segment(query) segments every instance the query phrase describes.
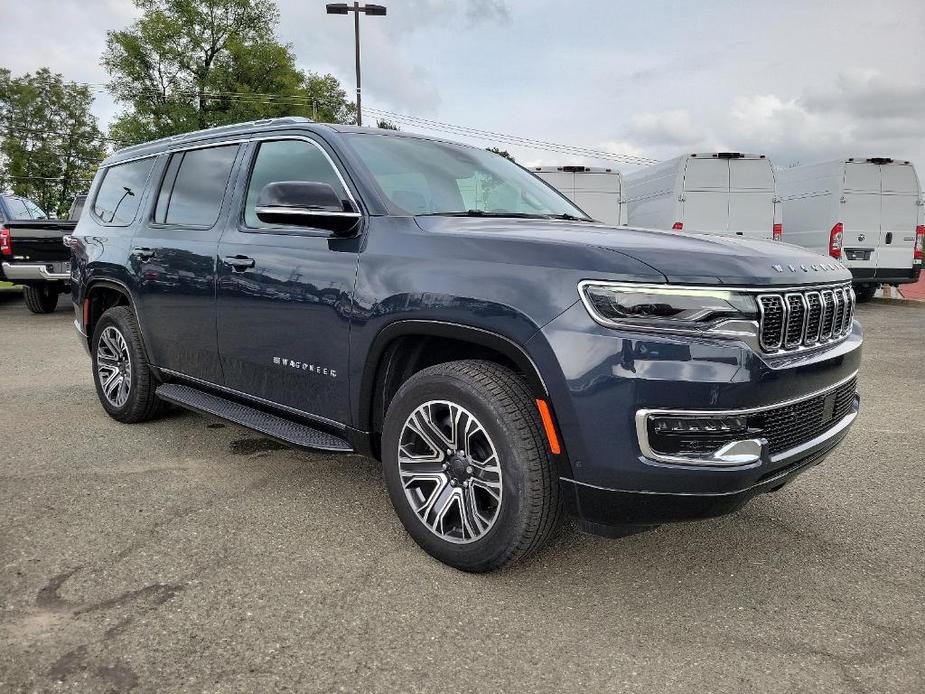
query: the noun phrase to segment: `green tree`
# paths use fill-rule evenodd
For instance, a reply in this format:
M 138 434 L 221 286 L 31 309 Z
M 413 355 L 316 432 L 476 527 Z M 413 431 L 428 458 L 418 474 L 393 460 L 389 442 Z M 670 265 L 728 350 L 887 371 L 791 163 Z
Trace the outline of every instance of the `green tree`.
M 31 199 L 50 214 L 62 215 L 66 213 L 74 196 L 87 190 L 97 165 L 106 156 L 103 140 L 95 118 L 90 111 L 94 99 L 88 87 L 63 80 L 61 75 L 52 73 L 45 67 L 35 73 L 13 78 L 9 70 L 0 69 L 0 187 Z
M 379 119 L 376 124 L 376 128 L 391 130 L 400 130 L 399 126 L 385 119 Z
M 110 76 L 109 88 L 115 99 L 126 107 L 113 124 L 111 133 L 116 138 L 135 142 L 235 122 L 288 115 L 311 116 L 318 120 L 348 123 L 355 121 L 355 108 L 334 76 L 307 74 L 297 68 L 291 46 L 278 43 L 274 33 L 280 15 L 273 0 L 133 0 L 143 15 L 126 30 L 109 32 L 102 61 Z
M 486 150 L 508 159 L 513 162 L 516 161 L 512 155 L 506 150 L 503 150 L 497 147 L 487 147 Z

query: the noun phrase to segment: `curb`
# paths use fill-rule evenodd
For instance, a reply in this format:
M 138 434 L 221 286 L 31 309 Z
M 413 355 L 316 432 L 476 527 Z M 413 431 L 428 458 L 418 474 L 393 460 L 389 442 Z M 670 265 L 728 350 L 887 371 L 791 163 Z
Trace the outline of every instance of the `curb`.
M 864 303 L 889 306 L 907 307 L 920 308 L 925 309 L 925 300 L 901 298 L 890 299 L 886 298 L 875 297 Z

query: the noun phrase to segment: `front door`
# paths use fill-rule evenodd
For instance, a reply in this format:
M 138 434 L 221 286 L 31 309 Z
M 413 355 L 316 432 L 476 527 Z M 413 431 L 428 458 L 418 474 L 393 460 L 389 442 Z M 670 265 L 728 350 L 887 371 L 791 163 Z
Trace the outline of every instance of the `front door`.
M 329 230 L 300 226 L 283 226 L 263 223 L 256 215 L 257 196 L 267 183 L 282 181 L 316 181 L 330 184 L 344 198 L 350 198 L 345 184 L 320 144 L 305 138 L 263 140 L 250 145 L 250 170 L 218 247 L 218 339 L 226 385 L 243 393 L 343 424 L 349 418 L 347 373 L 350 308 L 358 257 L 359 238 L 336 238 Z
M 156 192 L 154 212 L 133 238 L 131 264 L 135 281 L 136 306 L 149 357 L 156 366 L 218 384 L 222 384 L 222 372 L 217 349 L 215 303 L 216 279 L 216 253 L 221 226 L 219 222 L 232 170 L 241 146 L 233 144 L 172 152 L 166 162 Z

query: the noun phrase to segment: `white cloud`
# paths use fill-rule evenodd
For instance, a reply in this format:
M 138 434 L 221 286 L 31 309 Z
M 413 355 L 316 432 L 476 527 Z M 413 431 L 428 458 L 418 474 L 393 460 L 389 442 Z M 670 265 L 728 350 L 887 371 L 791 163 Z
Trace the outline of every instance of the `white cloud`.
M 658 145 L 690 146 L 700 143 L 707 139 L 707 133 L 702 123 L 698 125 L 690 113 L 683 108 L 655 113 L 647 112 L 636 115 L 631 118 L 630 132 L 641 142 Z

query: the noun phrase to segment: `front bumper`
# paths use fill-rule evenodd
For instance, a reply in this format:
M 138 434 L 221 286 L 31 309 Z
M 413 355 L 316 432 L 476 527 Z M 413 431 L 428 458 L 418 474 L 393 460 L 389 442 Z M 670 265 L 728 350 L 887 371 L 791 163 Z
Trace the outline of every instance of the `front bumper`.
M 62 263 L 31 264 L 14 264 L 3 261 L 2 266 L 3 277 L 8 281 L 14 282 L 31 281 L 70 281 L 70 272 L 63 269 L 58 270 Z
M 658 336 L 607 329 L 593 323 L 582 305 L 561 314 L 527 344 L 546 381 L 565 451 L 559 462 L 560 481 L 570 510 L 584 520 L 600 524 L 649 524 L 714 516 L 736 509 L 754 495 L 780 487 L 805 469 L 821 461 L 846 435 L 859 410 L 859 400 L 851 387 L 836 418 L 824 425 L 822 420 L 803 438 L 777 439 L 773 449 L 763 440 L 759 454 L 748 460 L 699 461 L 660 459 L 647 449 L 638 428 L 637 412 L 720 414 L 780 409 L 785 404 L 808 400 L 852 381 L 860 364 L 862 332 L 856 321 L 846 339 L 816 350 L 773 356 L 759 355 L 743 343 L 731 340 Z
M 771 456 L 766 447 L 762 452 L 762 459 L 779 464 L 752 484 L 737 490 L 712 493 L 658 493 L 597 487 L 564 478 L 560 479 L 566 506 L 572 515 L 594 524 L 607 526 L 624 525 L 652 525 L 709 518 L 735 511 L 756 495 L 778 490 L 806 470 L 821 462 L 845 437 L 859 410 L 859 396 L 855 395 L 851 412 L 820 437 L 777 456 Z

